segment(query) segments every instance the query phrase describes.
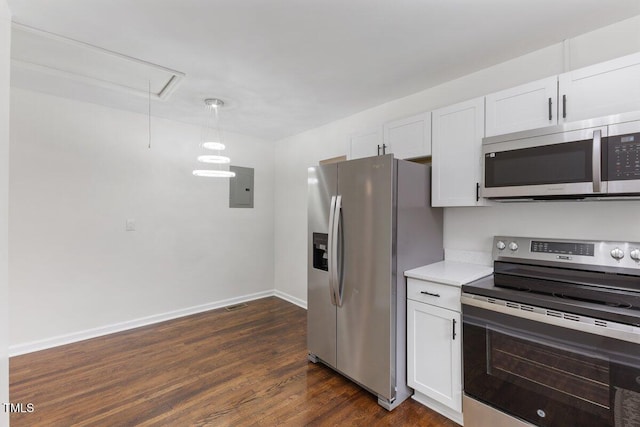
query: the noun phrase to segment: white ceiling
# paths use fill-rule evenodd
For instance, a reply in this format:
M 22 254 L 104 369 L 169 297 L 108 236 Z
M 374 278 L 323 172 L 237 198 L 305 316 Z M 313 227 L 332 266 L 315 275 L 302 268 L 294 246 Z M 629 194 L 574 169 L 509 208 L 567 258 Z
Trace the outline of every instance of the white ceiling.
M 206 115 L 203 98 L 216 97 L 226 100 L 228 107 L 220 112 L 220 126 L 227 130 L 274 140 L 301 132 L 380 104 L 424 89 L 594 29 L 640 14 L 640 0 L 228 0 L 8 0 L 15 22 L 187 74 L 169 98 L 152 102 L 152 115 L 202 125 Z M 33 69 L 13 68 L 12 85 L 146 113 L 148 101 L 144 98 Z M 14 43 L 13 55 L 29 55 L 27 44 Z

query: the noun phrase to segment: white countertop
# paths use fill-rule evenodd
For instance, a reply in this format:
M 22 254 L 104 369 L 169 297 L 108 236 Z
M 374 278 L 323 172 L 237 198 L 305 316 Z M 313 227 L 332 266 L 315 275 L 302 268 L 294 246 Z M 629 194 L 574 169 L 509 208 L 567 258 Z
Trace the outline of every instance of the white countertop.
M 406 277 L 429 281 L 456 286 L 460 286 L 489 275 L 493 274 L 493 267 L 483 265 L 452 261 L 443 261 L 409 270 L 404 273 Z

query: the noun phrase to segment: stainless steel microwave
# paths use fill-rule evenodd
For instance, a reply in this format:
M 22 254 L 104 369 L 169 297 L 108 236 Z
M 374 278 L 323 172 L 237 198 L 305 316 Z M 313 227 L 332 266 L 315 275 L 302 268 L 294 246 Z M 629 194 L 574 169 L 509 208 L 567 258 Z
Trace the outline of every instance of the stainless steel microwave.
M 640 198 L 640 112 L 632 112 L 526 131 L 484 138 L 482 150 L 484 179 L 481 194 L 485 198 L 507 201 L 546 199 L 619 198 Z

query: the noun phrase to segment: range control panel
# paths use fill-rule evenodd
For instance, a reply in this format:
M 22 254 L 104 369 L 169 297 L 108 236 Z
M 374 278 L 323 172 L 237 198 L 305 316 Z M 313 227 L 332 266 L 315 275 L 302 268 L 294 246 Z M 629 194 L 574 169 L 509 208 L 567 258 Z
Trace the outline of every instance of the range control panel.
M 636 269 L 640 272 L 640 243 L 608 241 L 569 240 L 500 236 L 495 236 L 493 243 L 493 261 L 501 260 L 506 261 L 515 259 L 564 263 Z
M 592 243 L 568 242 L 557 242 L 533 240 L 531 242 L 531 252 L 547 253 L 556 254 L 569 255 L 594 256 L 594 249 L 595 245 Z

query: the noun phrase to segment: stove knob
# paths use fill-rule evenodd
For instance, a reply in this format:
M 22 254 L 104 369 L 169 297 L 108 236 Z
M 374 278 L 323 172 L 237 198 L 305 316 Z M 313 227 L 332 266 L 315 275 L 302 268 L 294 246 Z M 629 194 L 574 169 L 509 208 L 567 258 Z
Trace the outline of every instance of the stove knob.
M 640 249 L 634 249 L 630 252 L 630 256 L 633 260 L 637 261 L 640 261 Z
M 620 260 L 624 258 L 624 251 L 618 248 L 614 248 L 616 249 L 611 250 L 610 255 L 611 253 L 611 257 L 617 260 Z
M 518 244 L 515 242 L 510 242 L 509 245 L 509 249 L 512 251 L 516 251 L 518 248 Z
M 506 245 L 503 241 L 498 241 L 496 245 L 497 249 L 501 251 L 505 249 Z

